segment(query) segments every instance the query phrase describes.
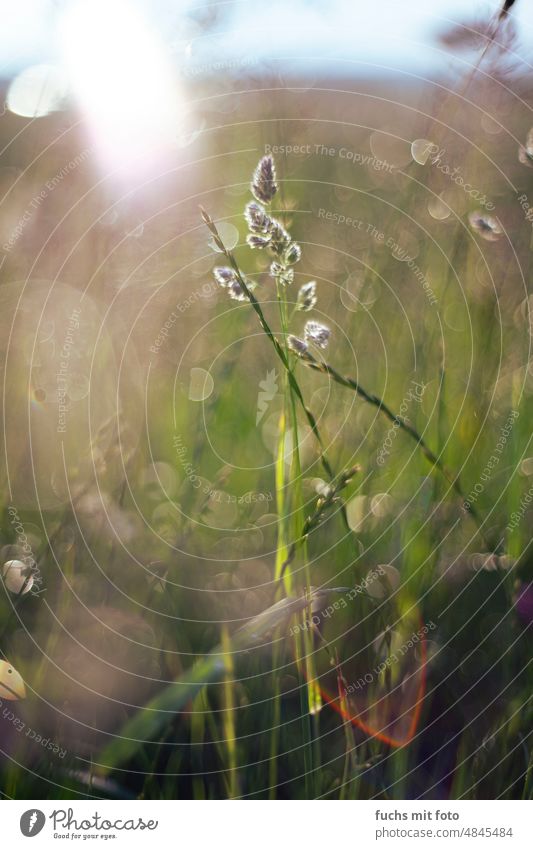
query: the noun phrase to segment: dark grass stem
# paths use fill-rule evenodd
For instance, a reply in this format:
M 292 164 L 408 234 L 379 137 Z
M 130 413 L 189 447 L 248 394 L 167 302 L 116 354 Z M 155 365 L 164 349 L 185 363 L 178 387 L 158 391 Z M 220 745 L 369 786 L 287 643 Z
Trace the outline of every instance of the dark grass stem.
M 453 475 L 444 465 L 439 458 L 429 447 L 420 433 L 402 417 L 392 411 L 382 398 L 365 390 L 358 381 L 351 377 L 340 374 L 336 369 L 327 362 L 318 360 L 307 350 L 299 355 L 300 360 L 311 369 L 327 375 L 340 385 L 350 389 L 372 406 L 376 407 L 380 411 L 393 423 L 406 433 L 415 441 L 430 464 L 441 473 L 464 503 L 466 499 L 458 475 Z M 471 515 L 483 537 L 483 522 L 474 507 L 470 505 L 467 512 Z

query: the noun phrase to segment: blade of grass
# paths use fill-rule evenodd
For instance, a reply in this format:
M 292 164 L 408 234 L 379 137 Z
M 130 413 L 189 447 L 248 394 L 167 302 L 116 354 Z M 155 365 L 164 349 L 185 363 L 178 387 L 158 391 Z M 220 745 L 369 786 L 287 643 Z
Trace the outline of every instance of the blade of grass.
M 309 606 L 309 599 L 290 597 L 281 600 L 254 618 L 235 633 L 229 641 L 226 649 L 219 645 L 206 656 L 198 661 L 180 678 L 157 695 L 128 721 L 122 730 L 102 752 L 98 769 L 99 774 L 107 774 L 109 771 L 132 758 L 145 742 L 154 740 L 173 714 L 183 711 L 187 704 L 198 695 L 206 685 L 220 680 L 229 671 L 228 667 L 230 652 L 239 652 L 258 644 L 265 635 L 288 622 L 293 615 Z
M 227 627 L 225 624 L 222 629 L 221 645 L 224 652 L 225 671 L 223 678 L 223 698 L 224 702 L 223 719 L 224 736 L 228 767 L 229 798 L 236 799 L 239 795 L 239 790 L 235 720 L 235 713 L 233 679 L 235 673 L 231 643 Z

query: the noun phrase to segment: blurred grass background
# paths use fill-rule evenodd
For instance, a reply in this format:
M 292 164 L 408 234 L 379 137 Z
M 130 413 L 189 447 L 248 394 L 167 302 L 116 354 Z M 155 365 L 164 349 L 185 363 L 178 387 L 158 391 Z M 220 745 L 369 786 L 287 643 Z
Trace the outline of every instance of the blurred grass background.
M 234 79 L 189 82 L 190 132 L 178 137 L 164 173 L 125 182 L 101 171 L 83 122 L 75 112 L 55 113 L 32 122 L 7 113 L 2 118 L 0 241 L 4 246 L 34 197 L 76 156 L 91 151 L 40 203 L 0 266 L 1 334 L 4 359 L 3 561 L 22 556 L 8 506 L 15 506 L 42 577 L 38 592 L 15 600 L 7 590 L 0 596 L 1 650 L 27 682 L 27 700 L 9 705 L 26 729 L 0 714 L 2 792 L 15 798 L 70 798 L 85 794 L 175 798 L 278 797 L 531 798 L 531 688 L 529 627 L 531 620 L 530 508 L 513 531 L 506 528 L 532 483 L 530 285 L 531 231 L 516 196 L 531 192 L 533 172 L 517 161 L 517 143 L 529 130 L 528 112 L 498 80 L 474 82 L 461 94 L 422 84 L 289 81 L 253 77 L 253 68 Z M 363 709 L 354 702 L 344 714 L 325 706 L 311 718 L 301 708 L 305 677 L 294 660 L 293 639 L 284 632 L 233 657 L 234 669 L 167 717 L 162 731 L 104 780 L 101 754 L 131 716 L 235 630 L 275 602 L 276 502 L 274 467 L 281 389 L 256 426 L 259 384 L 278 363 L 248 304 L 234 304 L 212 286 L 211 268 L 220 263 L 199 216 L 201 203 L 223 229 L 275 328 L 278 311 L 265 257 L 246 248 L 242 213 L 256 160 L 273 146 L 306 146 L 306 153 L 275 155 L 281 189 L 275 208 L 303 249 L 294 285 L 316 279 L 320 298 L 315 315 L 333 329 L 327 360 L 398 410 L 414 381 L 425 386 L 421 403 L 411 403 L 406 415 L 469 493 L 479 484 L 512 410 L 518 412 L 497 465 L 474 500 L 483 533 L 407 435 L 397 432 L 383 467 L 375 462 L 391 423 L 353 394 L 300 366 L 297 374 L 336 470 L 362 465 L 345 496 L 352 534 L 335 513 L 309 538 L 310 572 L 314 587 L 357 586 L 378 563 L 391 565 L 391 582 L 358 597 L 321 629 L 351 681 L 373 670 L 383 657 L 380 633 L 401 645 L 421 623 L 436 623 L 426 642 L 425 695 L 415 734 L 409 745 L 394 749 L 349 721 Z M 413 161 L 411 142 L 428 138 L 493 205 L 505 232 L 493 243 L 471 230 L 467 217 L 480 206 L 433 164 Z M 57 367 L 74 308 L 82 310 L 70 361 L 66 433 L 58 434 Z M 317 448 L 302 417 L 305 511 L 311 511 L 321 470 Z M 324 690 L 336 696 L 330 659 L 316 636 L 315 652 Z M 436 299 L 433 305 L 409 264 L 393 255 L 392 239 L 422 271 Z M 412 699 L 395 667 L 395 711 L 412 710 Z M 377 674 L 363 698 L 377 699 L 391 681 Z M 27 728 L 67 750 L 64 758 L 35 742 Z M 339 153 L 343 150 L 374 158 L 354 163 Z M 420 655 L 412 654 L 406 673 L 420 668 Z M 337 223 L 339 215 L 358 220 L 361 227 Z

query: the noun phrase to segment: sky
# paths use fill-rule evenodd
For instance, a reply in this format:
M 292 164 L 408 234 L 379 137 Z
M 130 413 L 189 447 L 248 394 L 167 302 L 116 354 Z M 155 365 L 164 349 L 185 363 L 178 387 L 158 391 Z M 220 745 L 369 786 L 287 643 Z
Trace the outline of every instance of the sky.
M 498 8 L 499 4 L 485 0 L 319 0 L 270 0 L 266 4 L 253 0 L 230 0 L 214 3 L 185 0 L 108 0 L 105 4 L 93 3 L 95 19 L 102 32 L 108 31 L 107 9 L 116 6 L 125 17 L 132 9 L 156 35 L 162 47 L 179 66 L 207 73 L 215 58 L 229 67 L 247 57 L 256 64 L 276 62 L 290 73 L 310 72 L 360 76 L 392 73 L 398 70 L 430 76 L 447 70 L 451 59 L 435 39 L 436 34 L 468 15 L 474 20 Z M 0 76 L 7 78 L 31 64 L 63 62 L 65 47 L 62 37 L 62 19 L 84 0 L 0 0 Z M 520 53 L 528 56 L 533 43 L 533 0 L 517 0 L 513 12 L 521 39 Z M 91 31 L 95 61 L 98 55 L 98 32 Z M 212 22 L 208 32 L 200 25 L 208 19 Z

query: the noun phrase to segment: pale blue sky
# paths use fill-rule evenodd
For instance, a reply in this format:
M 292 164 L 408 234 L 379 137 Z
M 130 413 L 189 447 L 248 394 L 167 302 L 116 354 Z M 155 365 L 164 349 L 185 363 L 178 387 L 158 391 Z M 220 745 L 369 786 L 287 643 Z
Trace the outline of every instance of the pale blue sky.
M 321 73 L 364 75 L 387 72 L 387 67 L 424 75 L 445 72 L 450 66 L 450 59 L 434 39 L 435 35 L 455 21 L 486 16 L 487 10 L 495 10 L 500 4 L 486 0 L 315 0 L 269 0 L 268 4 L 253 0 L 241 0 L 217 3 L 201 3 L 190 0 L 121 0 L 140 10 L 147 23 L 158 33 L 162 44 L 171 51 L 176 64 L 200 67 L 217 59 L 227 62 L 247 56 L 259 64 L 273 61 L 293 72 L 303 68 Z M 8 76 L 30 64 L 41 62 L 61 62 L 61 53 L 57 32 L 62 12 L 78 0 L 0 0 L 0 75 Z M 517 0 L 514 11 L 519 35 L 518 49 L 522 56 L 530 57 L 533 46 L 533 0 Z M 198 28 L 199 12 L 208 7 L 219 16 L 209 37 Z M 98 54 L 95 44 L 95 62 Z

